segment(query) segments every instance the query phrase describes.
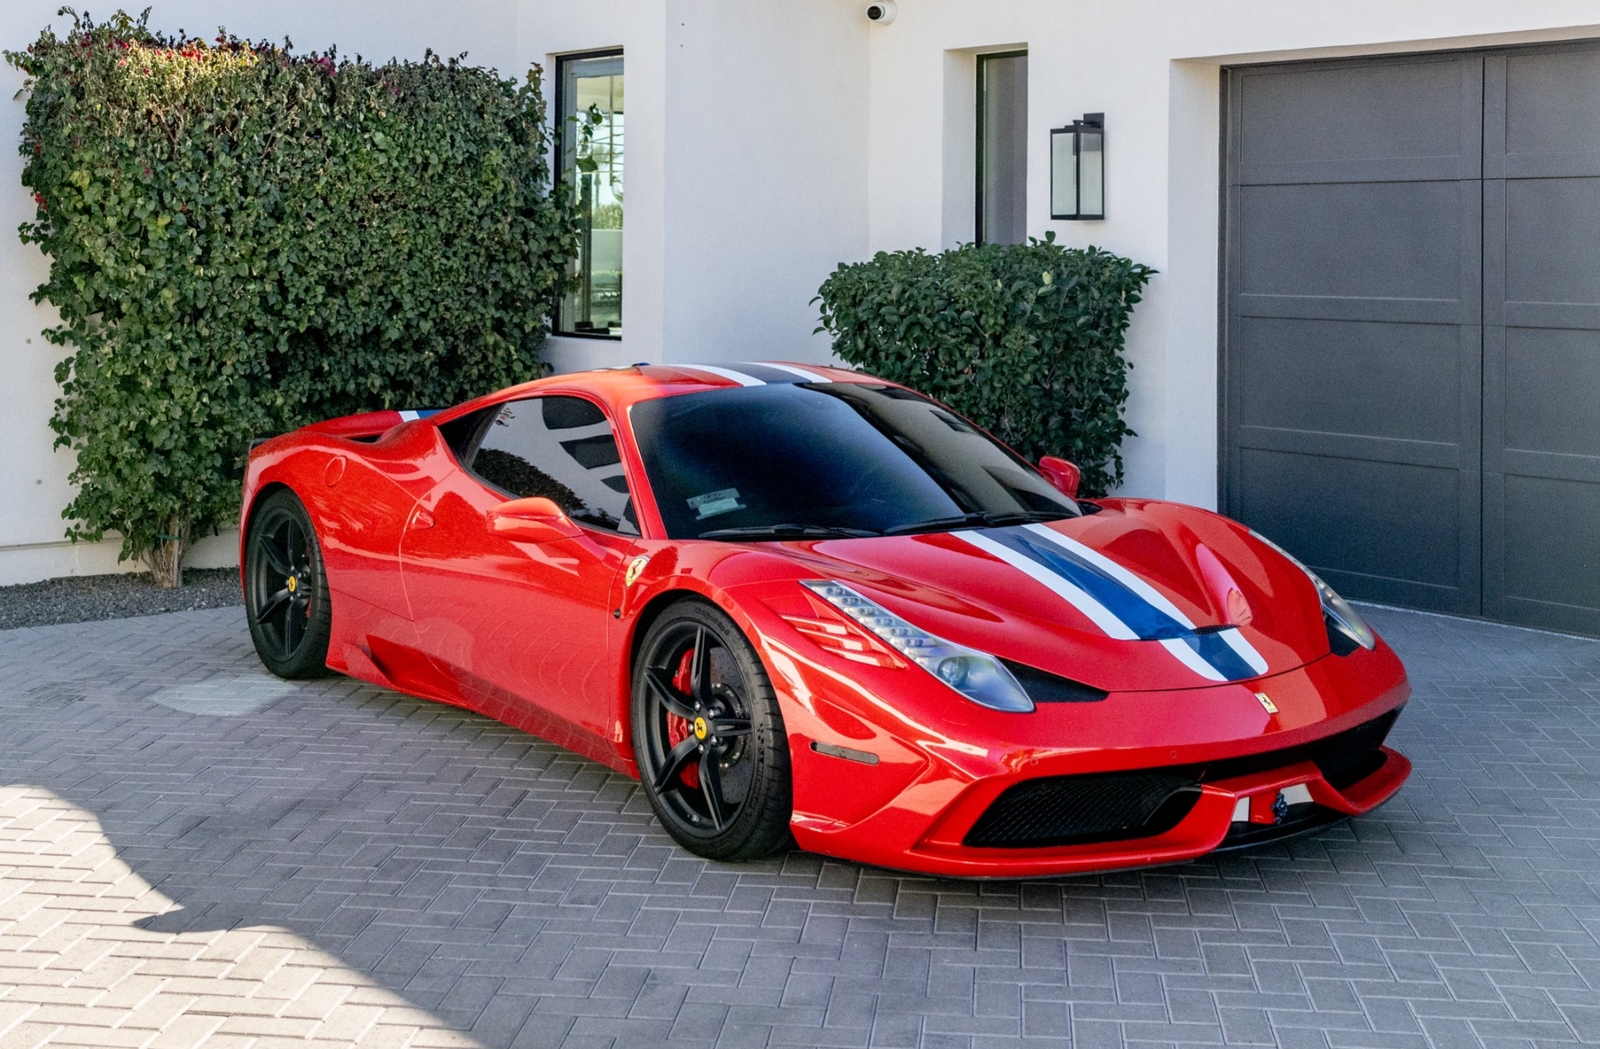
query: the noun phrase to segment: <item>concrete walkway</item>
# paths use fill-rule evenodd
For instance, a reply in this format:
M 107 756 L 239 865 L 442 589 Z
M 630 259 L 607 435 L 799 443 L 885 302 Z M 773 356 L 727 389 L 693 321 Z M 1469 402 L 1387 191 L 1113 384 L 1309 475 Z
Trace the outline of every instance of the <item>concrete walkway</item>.
M 265 676 L 254 659 L 238 608 L 0 632 L 0 1046 L 585 1046 L 1076 1046 L 1204 1044 L 1460 1049 L 1600 1045 L 1600 642 L 1375 608 L 1370 617 L 1408 661 L 1417 693 L 1392 738 L 1417 764 L 1412 783 L 1380 813 L 1292 844 L 1157 871 L 1024 884 L 971 884 L 904 876 L 799 854 L 741 868 L 700 861 L 670 844 L 631 781 L 484 718 L 336 678 L 298 687 Z

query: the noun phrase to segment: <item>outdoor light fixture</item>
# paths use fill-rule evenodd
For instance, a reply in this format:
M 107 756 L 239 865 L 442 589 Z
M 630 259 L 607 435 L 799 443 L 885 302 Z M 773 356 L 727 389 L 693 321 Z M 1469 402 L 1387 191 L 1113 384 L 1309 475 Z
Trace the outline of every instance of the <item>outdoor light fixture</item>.
M 1051 130 L 1051 218 L 1057 220 L 1104 220 L 1104 113 L 1089 113 L 1067 126 Z

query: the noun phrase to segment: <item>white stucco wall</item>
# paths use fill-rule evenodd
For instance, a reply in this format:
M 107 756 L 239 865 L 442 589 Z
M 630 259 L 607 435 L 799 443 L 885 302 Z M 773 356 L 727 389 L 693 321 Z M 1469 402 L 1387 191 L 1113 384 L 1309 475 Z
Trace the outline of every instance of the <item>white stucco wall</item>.
M 1029 51 L 1029 230 L 1036 237 L 1053 228 L 1062 244 L 1103 246 L 1161 270 L 1135 314 L 1128 345 L 1134 368 L 1128 418 L 1139 435 L 1125 443 L 1126 492 L 1216 506 L 1220 73 L 1223 64 L 1482 46 L 1600 36 L 1600 4 L 1587 0 L 1345 0 L 1336 4 L 1306 0 L 983 0 L 900 0 L 897 20 L 870 32 L 869 248 L 943 247 L 971 236 L 971 176 L 961 157 L 970 157 L 971 117 L 963 112 L 972 53 L 1026 45 Z M 1048 217 L 1048 129 L 1097 110 L 1107 115 L 1107 219 L 1100 222 L 1051 222 Z
M 853 0 L 521 0 L 518 35 L 522 60 L 553 63 L 559 53 L 623 46 L 627 81 L 623 334 L 620 340 L 553 338 L 546 356 L 560 370 L 634 363 L 782 358 L 822 360 L 830 355 L 826 338 L 811 335 L 818 315 L 809 300 L 838 261 L 861 258 L 866 248 L 867 50 L 870 29 Z
M 809 300 L 839 261 L 863 258 L 867 247 L 868 27 L 853 0 L 674 0 L 668 25 L 667 302 L 664 361 L 780 359 L 824 361 L 831 355 L 826 336 L 812 335 L 819 314 Z
M 519 64 L 524 67 L 537 63 L 545 68 L 547 80 L 546 102 L 553 107 L 557 56 L 620 47 L 624 50 L 626 137 L 624 149 L 623 339 L 552 338 L 546 346 L 546 358 L 560 371 L 613 366 L 660 358 L 665 309 L 663 277 L 666 233 L 667 83 L 666 38 L 668 0 L 518 0 L 515 37 Z

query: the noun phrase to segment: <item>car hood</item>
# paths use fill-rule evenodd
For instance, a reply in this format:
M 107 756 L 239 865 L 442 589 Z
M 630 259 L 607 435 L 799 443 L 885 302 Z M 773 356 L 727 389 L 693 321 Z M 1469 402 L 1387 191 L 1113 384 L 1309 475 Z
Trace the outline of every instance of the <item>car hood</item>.
M 1295 669 L 1329 653 L 1329 643 L 1317 593 L 1305 573 L 1241 526 L 1203 510 L 1166 502 L 1106 499 L 1098 513 L 1045 524 L 901 536 L 782 544 L 783 556 L 807 578 L 832 579 L 852 587 L 913 624 L 950 640 L 1108 691 L 1192 688 L 1260 678 Z

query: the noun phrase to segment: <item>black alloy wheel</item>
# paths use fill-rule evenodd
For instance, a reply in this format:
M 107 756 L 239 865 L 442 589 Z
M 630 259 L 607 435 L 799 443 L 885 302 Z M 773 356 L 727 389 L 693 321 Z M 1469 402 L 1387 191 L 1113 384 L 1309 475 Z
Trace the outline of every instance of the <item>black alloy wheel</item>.
M 633 690 L 634 746 L 644 788 L 661 822 L 676 841 L 698 855 L 717 860 L 751 860 L 773 853 L 788 843 L 792 800 L 789 754 L 781 714 L 767 675 L 750 643 L 727 616 L 702 601 L 685 600 L 669 608 L 648 629 L 634 667 Z
M 326 578 L 320 548 L 304 504 L 285 488 L 267 495 L 251 515 L 247 536 L 244 572 L 245 605 L 251 636 L 261 662 L 274 674 L 287 679 L 326 676 L 331 619 Z

